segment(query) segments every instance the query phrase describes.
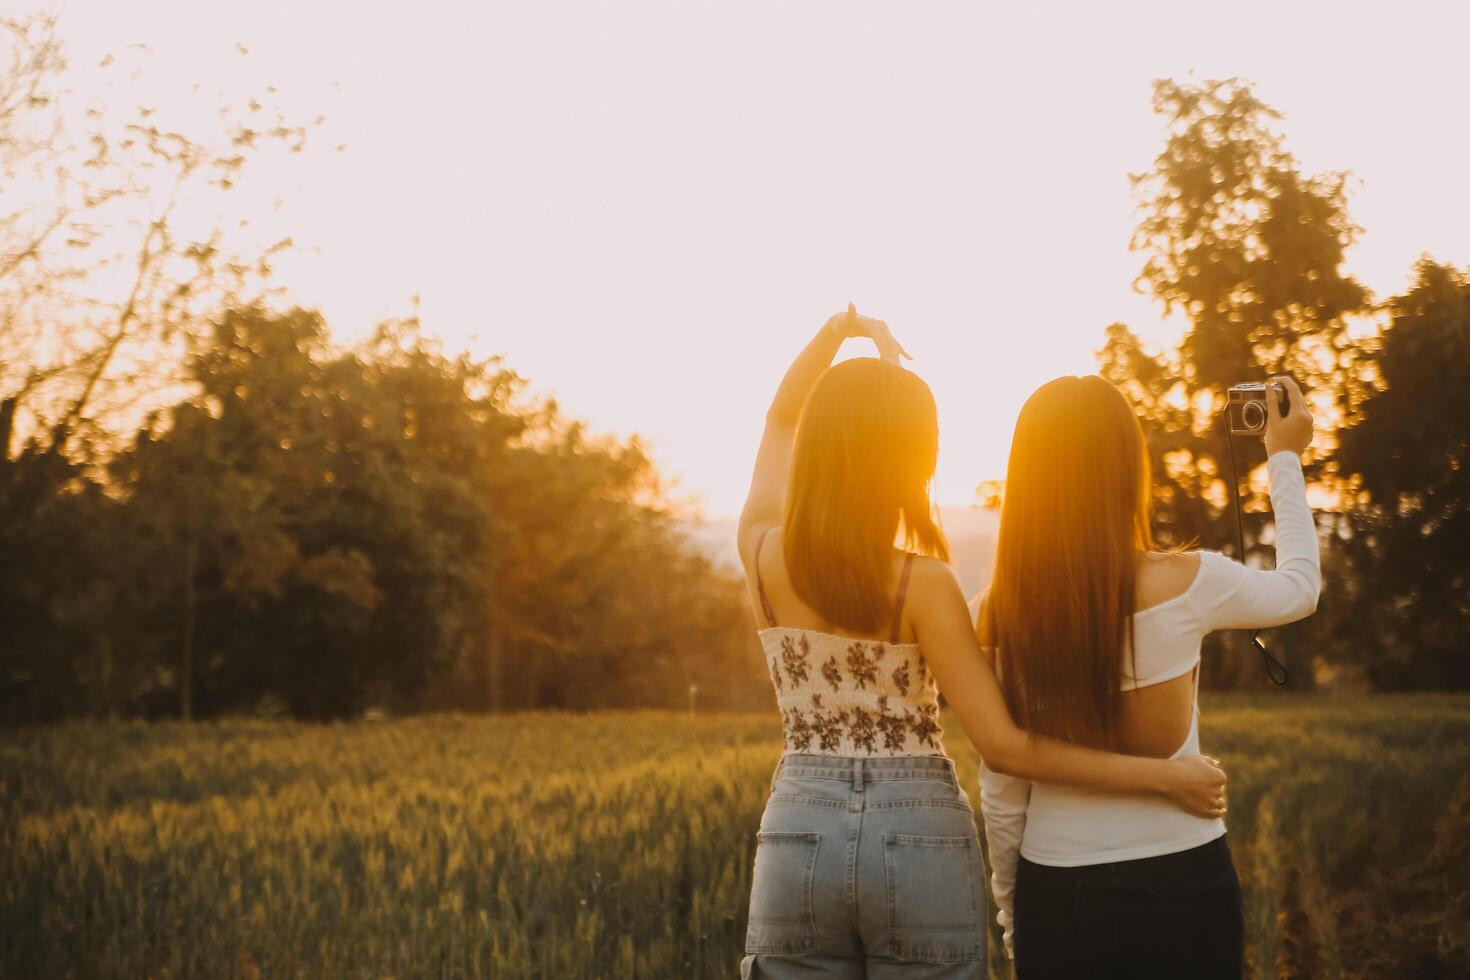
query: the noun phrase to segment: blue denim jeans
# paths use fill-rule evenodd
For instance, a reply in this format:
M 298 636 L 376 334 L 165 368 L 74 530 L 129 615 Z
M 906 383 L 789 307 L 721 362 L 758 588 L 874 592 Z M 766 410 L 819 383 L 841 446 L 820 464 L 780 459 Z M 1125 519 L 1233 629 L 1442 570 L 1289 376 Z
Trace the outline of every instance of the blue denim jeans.
M 742 978 L 920 978 L 942 980 L 985 976 L 986 901 L 985 876 L 972 809 L 955 776 L 952 760 L 941 757 L 837 757 L 786 752 L 778 766 L 758 834 Z

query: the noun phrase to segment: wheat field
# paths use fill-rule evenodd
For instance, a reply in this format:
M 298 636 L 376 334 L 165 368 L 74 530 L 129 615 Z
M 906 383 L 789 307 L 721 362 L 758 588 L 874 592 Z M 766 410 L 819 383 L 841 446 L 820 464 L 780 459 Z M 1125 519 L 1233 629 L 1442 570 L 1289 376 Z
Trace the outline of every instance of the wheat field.
M 778 719 L 764 715 L 689 717 L 672 713 L 622 712 L 586 715 L 442 716 L 324 726 L 245 720 L 198 724 L 82 723 L 8 733 L 0 753 L 0 977 L 311 978 L 327 977 L 684 978 L 734 976 L 740 953 L 756 826 L 780 746 Z M 1470 966 L 1470 697 L 1428 696 L 1335 699 L 1264 695 L 1213 698 L 1205 705 L 1202 741 L 1231 770 L 1231 839 L 1245 890 L 1248 957 L 1257 977 L 1463 977 Z M 973 799 L 976 794 L 974 754 L 950 718 L 946 738 Z

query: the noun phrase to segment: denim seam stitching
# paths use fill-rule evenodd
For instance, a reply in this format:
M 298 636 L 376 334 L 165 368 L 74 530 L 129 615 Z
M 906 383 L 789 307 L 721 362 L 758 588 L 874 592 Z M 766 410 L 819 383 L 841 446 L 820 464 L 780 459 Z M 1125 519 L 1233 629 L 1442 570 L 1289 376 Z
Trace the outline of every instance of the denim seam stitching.
M 770 797 L 770 802 L 791 803 L 799 803 L 841 809 L 846 809 L 849 804 L 845 801 L 827 799 L 789 794 L 778 794 Z

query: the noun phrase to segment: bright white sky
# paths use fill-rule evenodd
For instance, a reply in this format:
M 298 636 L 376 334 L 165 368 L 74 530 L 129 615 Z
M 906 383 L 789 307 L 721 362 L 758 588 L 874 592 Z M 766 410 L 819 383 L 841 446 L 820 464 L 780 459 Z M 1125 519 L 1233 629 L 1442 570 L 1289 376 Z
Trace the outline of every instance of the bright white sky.
M 979 480 L 1002 475 L 1014 414 L 1033 387 L 1059 374 L 1093 371 L 1105 324 L 1120 319 L 1160 346 L 1179 336 L 1130 285 L 1142 261 L 1126 247 L 1135 218 L 1126 173 L 1146 169 L 1164 139 L 1149 102 L 1154 77 L 1245 77 L 1284 114 L 1288 143 L 1308 169 L 1351 169 L 1359 180 L 1350 206 L 1365 232 L 1349 267 L 1381 296 L 1401 290 L 1419 253 L 1470 264 L 1470 184 L 1464 112 L 1470 85 L 1470 5 L 1459 3 L 906 3 L 668 0 L 375 3 L 73 0 L 63 8 L 63 33 L 78 68 L 136 41 L 151 46 L 146 78 L 165 102 L 197 84 L 247 94 L 274 83 L 291 109 L 329 117 L 310 153 L 257 171 L 253 182 L 285 197 L 278 219 L 305 250 L 278 265 L 277 280 L 299 304 L 320 308 L 343 341 L 361 337 L 381 318 L 409 313 L 416 294 L 424 324 L 452 347 L 497 354 L 600 431 L 644 434 L 663 468 L 714 517 L 739 509 L 766 404 L 789 359 L 827 315 L 848 303 L 888 320 L 937 394 L 943 432 L 938 494 L 943 503 L 968 503 Z

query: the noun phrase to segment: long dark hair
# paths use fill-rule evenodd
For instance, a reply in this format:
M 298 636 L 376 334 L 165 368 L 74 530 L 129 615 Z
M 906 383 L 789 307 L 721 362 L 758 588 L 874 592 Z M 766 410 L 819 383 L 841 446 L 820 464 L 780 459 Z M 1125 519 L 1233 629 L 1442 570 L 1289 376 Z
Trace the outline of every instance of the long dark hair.
M 798 597 L 832 624 L 856 632 L 873 632 L 891 619 L 893 601 L 892 550 L 901 525 L 909 548 L 947 560 L 948 546 L 934 513 L 929 489 L 937 460 L 938 432 L 935 402 L 927 384 L 914 373 L 875 358 L 846 360 L 828 369 L 817 381 L 802 410 L 795 437 L 785 509 L 784 556 L 790 582 Z
M 977 629 L 982 644 L 996 648 L 1001 685 L 1011 714 L 1027 730 L 1101 748 L 1115 748 L 1121 707 L 1119 700 L 1125 649 L 1131 652 L 1138 552 L 1151 549 L 1149 457 L 1137 417 L 1123 395 L 1103 378 L 1068 376 L 1044 384 L 1026 402 L 1017 419 L 1005 483 L 993 579 Z

